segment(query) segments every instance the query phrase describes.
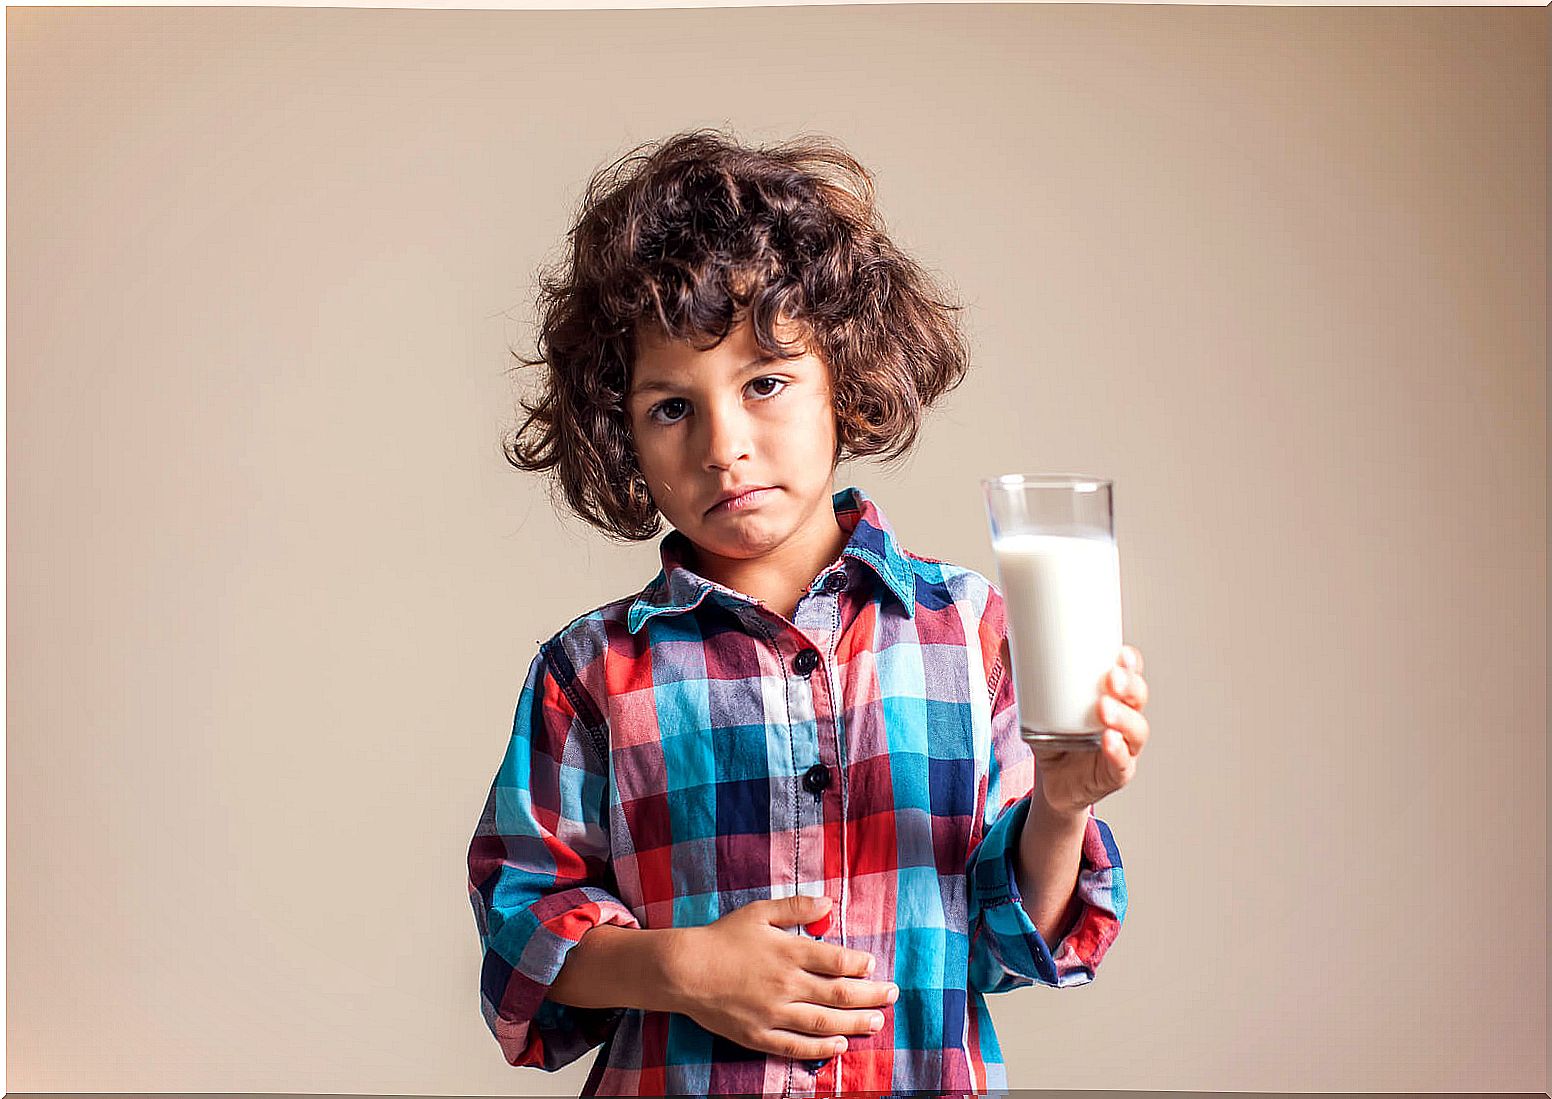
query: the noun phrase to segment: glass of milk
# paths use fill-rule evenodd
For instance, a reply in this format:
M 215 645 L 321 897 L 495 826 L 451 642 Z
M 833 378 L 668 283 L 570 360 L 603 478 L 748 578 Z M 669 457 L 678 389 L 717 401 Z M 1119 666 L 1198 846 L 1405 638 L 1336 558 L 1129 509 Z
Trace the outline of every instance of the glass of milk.
M 1089 476 L 1012 474 L 982 480 L 999 580 L 1005 603 L 1020 735 L 1028 742 L 1077 749 L 1098 748 L 1105 728 L 1097 710 L 1105 678 L 1121 653 L 1122 639 L 1119 556 L 1114 534 L 1111 480 Z

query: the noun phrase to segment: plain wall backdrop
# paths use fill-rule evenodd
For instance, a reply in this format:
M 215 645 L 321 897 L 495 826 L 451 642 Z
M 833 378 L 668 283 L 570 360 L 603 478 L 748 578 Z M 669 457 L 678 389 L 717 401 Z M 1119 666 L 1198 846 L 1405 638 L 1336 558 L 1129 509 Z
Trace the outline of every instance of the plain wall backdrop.
M 888 227 L 965 302 L 973 372 L 929 419 L 913 460 L 892 471 L 856 462 L 837 476 L 877 497 L 909 548 L 995 574 L 976 478 L 1001 472 L 1074 471 L 1114 478 L 1126 638 L 1146 655 L 1152 735 L 1132 785 L 1100 803 L 1126 864 L 1131 909 L 1093 985 L 1011 992 L 993 1002 L 1013 1088 L 1537 1092 L 1546 1086 L 1546 9 L 866 6 L 563 12 L 219 8 L 8 8 L 8 1090 L 577 1094 L 593 1055 L 554 1075 L 506 1066 L 478 1011 L 478 945 L 463 861 L 536 644 L 582 612 L 642 588 L 658 569 L 657 542 L 617 545 L 552 508 L 545 483 L 508 467 L 499 446 L 529 385 L 507 348 L 531 349 L 535 272 L 556 257 L 588 174 L 639 142 L 703 124 L 766 142 L 813 130 L 841 141 L 874 171 Z

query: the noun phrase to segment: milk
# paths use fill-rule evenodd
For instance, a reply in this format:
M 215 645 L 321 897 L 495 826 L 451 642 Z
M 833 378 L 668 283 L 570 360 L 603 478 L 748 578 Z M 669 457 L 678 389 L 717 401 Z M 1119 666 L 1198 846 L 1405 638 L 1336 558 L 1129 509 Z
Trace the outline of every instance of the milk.
M 1122 647 L 1119 556 L 1115 542 L 1105 537 L 1021 533 L 1001 536 L 992 542 L 1007 612 L 1019 722 L 1025 731 L 1065 733 L 1097 732 L 1104 727 L 1096 708 L 1105 677 L 1116 662 Z

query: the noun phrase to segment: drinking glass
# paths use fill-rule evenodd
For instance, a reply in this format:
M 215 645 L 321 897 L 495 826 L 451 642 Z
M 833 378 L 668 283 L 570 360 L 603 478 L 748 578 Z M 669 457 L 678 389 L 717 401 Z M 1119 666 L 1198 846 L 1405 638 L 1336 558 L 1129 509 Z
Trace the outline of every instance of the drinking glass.
M 1083 750 L 1098 749 L 1105 727 L 1097 709 L 1105 678 L 1121 653 L 1122 637 L 1119 555 L 1114 533 L 1112 480 L 1089 476 L 1010 474 L 982 480 L 999 582 L 1004 598 L 1020 735 L 1029 743 Z

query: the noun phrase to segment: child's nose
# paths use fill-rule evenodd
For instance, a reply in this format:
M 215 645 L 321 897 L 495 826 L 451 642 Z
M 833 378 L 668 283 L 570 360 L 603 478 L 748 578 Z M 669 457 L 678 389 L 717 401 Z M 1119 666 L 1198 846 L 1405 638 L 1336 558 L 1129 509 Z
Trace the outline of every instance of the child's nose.
M 705 442 L 707 466 L 721 470 L 730 469 L 737 461 L 750 457 L 751 445 L 748 418 L 742 411 L 712 409 L 708 411 L 704 419 L 706 437 Z

